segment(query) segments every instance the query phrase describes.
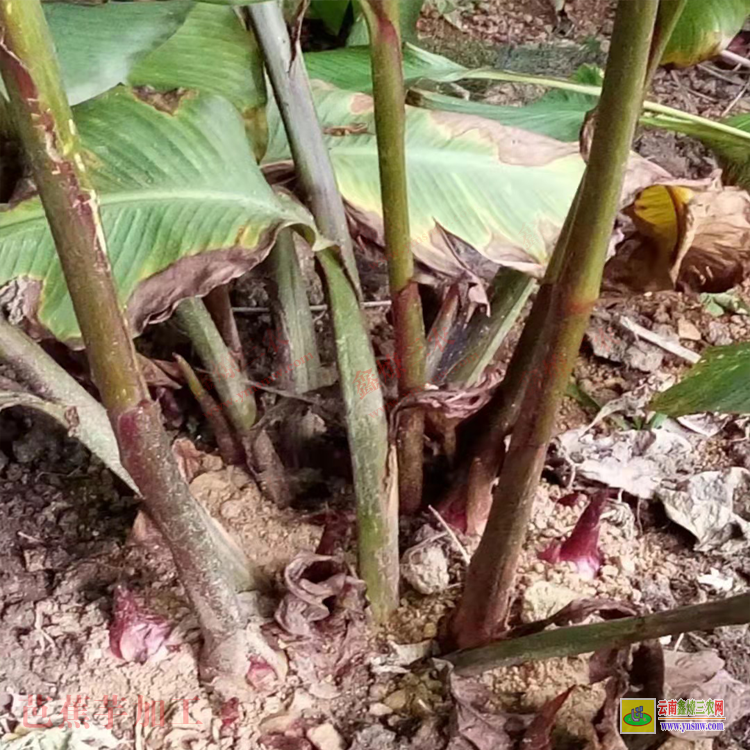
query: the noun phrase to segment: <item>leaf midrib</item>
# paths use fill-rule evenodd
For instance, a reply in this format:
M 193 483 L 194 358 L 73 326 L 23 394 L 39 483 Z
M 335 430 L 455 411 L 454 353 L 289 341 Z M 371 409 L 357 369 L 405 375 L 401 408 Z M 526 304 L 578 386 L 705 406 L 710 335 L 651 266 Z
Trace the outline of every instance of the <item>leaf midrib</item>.
M 99 200 L 99 205 L 103 207 L 132 204 L 137 202 L 160 203 L 178 201 L 195 201 L 243 205 L 248 208 L 252 208 L 269 215 L 273 207 L 270 201 L 262 201 L 238 194 L 219 191 L 189 190 L 179 190 L 166 194 L 162 193 L 136 192 L 128 191 L 120 193 L 96 194 Z M 21 204 L 14 206 L 6 212 L 7 220 L 0 212 L 0 228 L 17 226 L 27 223 L 36 223 L 45 214 L 41 201 L 33 215 L 20 216 L 12 209 L 18 209 Z

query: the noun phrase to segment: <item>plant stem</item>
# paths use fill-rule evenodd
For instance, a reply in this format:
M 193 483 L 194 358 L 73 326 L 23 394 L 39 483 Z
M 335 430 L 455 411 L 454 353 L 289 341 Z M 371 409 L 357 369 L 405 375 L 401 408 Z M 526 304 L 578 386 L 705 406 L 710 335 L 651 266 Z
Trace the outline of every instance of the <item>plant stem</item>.
M 278 0 L 250 4 L 244 11 L 252 26 L 261 49 L 280 113 L 287 129 L 287 135 L 305 199 L 322 234 L 336 245 L 341 260 L 359 296 L 361 291 L 344 205 L 340 195 L 332 165 L 315 109 L 301 47 L 298 40 L 293 48 Z M 292 135 L 287 124 L 293 121 L 299 123 Z
M 226 410 L 229 419 L 241 440 L 248 439 L 257 416 L 257 411 L 253 391 L 247 378 L 230 353 L 226 344 L 202 300 L 197 298 L 192 298 L 181 301 L 175 310 L 175 317 L 180 327 L 190 339 L 198 354 L 211 375 L 216 390 L 222 400 L 222 405 Z
M 385 422 L 382 394 L 380 390 L 367 394 L 370 412 L 364 411 L 362 398 L 358 396 L 354 378 L 342 378 L 342 384 L 357 500 L 359 574 L 367 584 L 368 595 L 377 621 L 385 621 L 398 605 L 399 576 L 398 523 L 398 487 L 394 461 L 389 460 L 388 429 Z M 318 255 L 327 280 L 327 288 L 342 373 L 350 373 L 368 370 L 373 374 L 377 372 L 369 340 L 364 331 L 358 300 L 342 269 L 333 255 L 324 252 Z
M 232 307 L 228 284 L 213 289 L 202 299 L 231 354 L 236 360 L 243 371 L 248 371 L 237 326 Z
M 481 647 L 457 652 L 443 657 L 453 664 L 457 673 L 463 675 L 476 675 L 488 670 L 559 657 L 567 657 L 596 651 L 603 648 L 619 648 L 634 643 L 687 632 L 710 630 L 719 627 L 750 623 L 750 594 L 742 594 L 728 599 L 682 607 L 664 612 L 580 626 L 570 626 L 500 641 Z
M 364 0 L 362 8 L 369 27 L 375 119 L 386 254 L 388 264 L 400 397 L 425 388 L 425 329 L 418 286 L 414 278 L 414 268 L 409 221 L 405 139 L 405 97 L 399 17 L 399 0 Z M 410 409 L 402 416 L 397 436 L 399 472 L 400 504 L 402 512 L 409 514 L 417 512 L 422 503 L 424 413 L 418 409 Z
M 488 404 L 472 418 L 464 431 L 469 436 L 468 444 L 463 451 L 464 459 L 455 474 L 455 478 L 439 505 L 440 510 L 449 517 L 459 519 L 465 511 L 467 532 L 481 534 L 486 526 L 490 505 L 485 501 L 505 458 L 505 440 L 517 419 L 530 373 L 537 371 L 542 366 L 546 343 L 544 329 L 555 283 L 563 265 L 571 229 L 579 204 L 581 189 L 580 184 L 547 267 L 545 275 L 512 356 L 502 383 Z
M 205 677 L 244 674 L 247 657 L 247 641 L 238 601 L 208 527 L 179 472 L 156 404 L 152 402 L 137 363 L 135 350 L 124 316 L 119 308 L 96 196 L 89 184 L 72 115 L 64 90 L 53 42 L 39 0 L 0 0 L 0 68 L 21 139 L 31 164 L 87 350 L 91 370 L 117 437 L 122 463 L 142 492 L 148 510 L 169 545 L 182 581 L 195 608 L 205 638 L 201 662 Z
M 329 249 L 318 252 L 317 256 L 324 276 L 333 324 L 357 501 L 359 573 L 366 585 L 376 621 L 385 621 L 398 604 L 399 560 L 398 553 L 398 505 L 393 501 L 396 478 L 388 463 L 388 432 L 380 389 L 359 393 L 356 381 L 368 374 L 377 379 L 377 368 L 360 303 L 358 279 L 341 199 L 315 110 L 299 44 L 293 59 L 291 45 L 280 9 L 275 1 L 248 6 L 247 11 L 264 54 L 268 72 L 282 116 L 300 180 L 311 201 L 310 206 L 320 229 L 340 246 L 341 256 Z M 332 221 L 340 215 L 344 221 Z
M 220 454 L 226 464 L 240 464 L 244 457 L 244 451 L 233 433 L 229 423 L 214 399 L 205 389 L 189 363 L 179 355 L 175 355 L 175 359 L 182 373 L 191 392 L 196 400 L 213 431 Z
M 515 573 L 558 409 L 571 374 L 590 314 L 598 297 L 607 248 L 617 211 L 630 149 L 641 108 L 648 55 L 659 0 L 619 0 L 609 59 L 589 161 L 574 216 L 543 332 L 547 366 L 527 384 L 509 450 L 506 456 L 485 533 L 471 564 L 464 595 L 450 627 L 458 647 L 471 647 L 490 642 L 507 617 Z
M 283 348 L 281 367 L 290 374 L 284 376 L 283 387 L 299 394 L 318 388 L 322 385 L 319 354 L 312 315 L 292 231 L 284 229 L 279 234 L 266 262 L 271 279 L 269 296 L 272 300 L 272 313 L 279 335 L 288 345 Z M 304 364 L 294 367 L 290 366 L 301 358 Z

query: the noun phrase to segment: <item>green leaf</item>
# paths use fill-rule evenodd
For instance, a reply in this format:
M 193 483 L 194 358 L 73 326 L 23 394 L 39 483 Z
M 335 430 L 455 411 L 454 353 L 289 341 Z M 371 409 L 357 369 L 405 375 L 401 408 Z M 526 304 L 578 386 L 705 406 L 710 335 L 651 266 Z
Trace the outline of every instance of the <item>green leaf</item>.
M 186 88 L 222 96 L 231 101 L 245 117 L 266 104 L 266 94 L 261 56 L 254 36 L 246 30 L 232 8 L 198 2 L 180 29 L 166 42 L 135 66 L 128 77 L 128 83 L 136 86 L 147 85 L 159 91 L 167 91 L 177 88 Z
M 563 141 L 578 141 L 581 129 L 587 112 L 597 105 L 597 98 L 583 93 L 553 90 L 532 103 L 522 106 L 497 105 L 479 101 L 471 101 L 428 91 L 410 91 L 409 102 L 423 108 L 477 115 L 500 122 L 505 125 L 519 128 L 551 137 Z M 572 80 L 585 84 L 601 85 L 602 79 L 601 71 L 597 67 L 586 65 L 579 69 Z
M 372 87 L 370 52 L 367 46 L 344 48 L 320 52 L 307 53 L 304 58 L 310 78 L 325 81 L 339 88 L 354 91 L 370 92 Z M 405 44 L 403 54 L 404 75 L 407 86 L 421 78 L 428 78 L 438 80 L 444 77 L 455 77 L 466 69 L 462 66 L 442 56 L 428 52 L 410 44 Z
M 569 207 L 585 167 L 576 145 L 560 143 L 532 133 L 508 129 L 498 123 L 475 117 L 407 107 L 406 141 L 409 188 L 410 225 L 416 259 L 439 273 L 461 278 L 492 277 L 501 264 L 529 272 L 540 272 Z M 339 187 L 360 230 L 382 243 L 382 214 L 372 101 L 367 95 L 326 88 L 321 84 L 313 88 L 318 114 L 324 129 Z M 269 110 L 269 163 L 288 160 L 290 156 L 277 111 Z
M 165 317 L 181 298 L 204 295 L 214 286 L 244 273 L 265 258 L 279 230 L 289 225 L 312 227 L 312 217 L 290 199 L 275 195 L 263 177 L 250 150 L 241 118 L 234 107 L 223 98 L 189 92 L 179 97 L 157 95 L 146 101 L 122 86 L 104 96 L 76 108 L 75 120 L 83 142 L 83 157 L 99 199 L 110 260 L 122 304 L 136 334 L 152 317 Z M 77 343 L 80 333 L 41 203 L 35 196 L 0 211 L 0 285 L 16 282 L 5 294 L 12 294 L 18 309 L 23 309 L 31 322 L 62 341 Z
M 681 416 L 694 413 L 711 412 L 743 414 L 750 413 L 750 343 L 710 348 L 705 351 L 700 361 L 692 368 L 681 382 L 656 396 L 649 405 L 650 409 L 672 416 Z
M 687 67 L 716 56 L 726 48 L 736 34 L 741 30 L 750 10 L 750 0 L 688 0 L 662 58 L 662 64 L 673 64 L 679 67 Z
M 308 10 L 308 17 L 322 21 L 327 31 L 333 35 L 338 35 L 340 32 L 348 11 L 352 4 L 350 0 L 311 0 Z
M 192 0 L 163 0 L 159 2 L 112 2 L 97 6 L 86 6 L 63 3 L 44 4 L 44 11 L 54 39 L 69 101 L 73 105 L 86 101 L 125 81 L 132 67 L 143 57 L 157 47 L 178 30 L 194 4 Z

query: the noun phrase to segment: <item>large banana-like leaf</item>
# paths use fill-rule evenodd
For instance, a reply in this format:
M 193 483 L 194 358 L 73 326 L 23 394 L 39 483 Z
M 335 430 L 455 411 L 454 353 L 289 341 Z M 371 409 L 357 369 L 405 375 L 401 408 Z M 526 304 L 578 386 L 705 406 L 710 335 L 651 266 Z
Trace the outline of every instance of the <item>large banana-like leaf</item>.
M 584 166 L 576 145 L 564 143 L 478 117 L 407 107 L 406 137 L 410 217 L 414 254 L 425 266 L 444 276 L 474 279 L 491 277 L 501 264 L 535 273 L 540 272 L 576 191 Z M 382 244 L 382 216 L 372 99 L 366 95 L 333 89 L 321 84 L 314 87 L 318 114 L 323 125 L 340 189 L 360 230 Z M 289 152 L 277 112 L 269 111 L 270 141 L 266 164 L 289 160 Z
M 244 28 L 234 10 L 229 7 L 198 2 L 190 12 L 185 22 L 171 38 L 138 63 L 129 74 L 128 81 L 133 86 L 148 85 L 160 91 L 184 88 L 220 95 L 232 102 L 245 117 L 266 104 L 266 93 L 261 56 L 253 35 Z
M 750 0 L 688 0 L 662 58 L 662 64 L 672 64 L 682 67 L 687 67 L 716 56 L 726 48 L 736 34 L 741 30 L 750 10 Z
M 359 46 L 305 54 L 305 62 L 310 78 L 325 81 L 339 88 L 351 91 L 370 92 L 372 87 L 370 52 L 367 46 Z M 404 79 L 408 85 L 421 78 L 436 80 L 459 77 L 466 68 L 445 57 L 428 52 L 410 44 L 405 44 L 403 52 Z
M 64 3 L 44 4 L 44 12 L 54 39 L 62 70 L 64 84 L 70 103 L 74 105 L 92 98 L 125 81 L 132 67 L 143 57 L 175 33 L 184 21 L 194 4 L 193 0 L 163 0 L 159 2 L 123 2 L 111 1 L 103 5 L 87 6 Z
M 290 225 L 312 227 L 310 214 L 289 199 L 275 194 L 264 179 L 251 152 L 240 115 L 224 98 L 193 93 L 145 98 L 121 86 L 106 95 L 76 108 L 76 123 L 82 139 L 84 160 L 99 198 L 108 251 L 121 302 L 136 333 L 150 320 L 166 316 L 180 299 L 203 294 L 252 268 L 265 257 L 280 229 Z M 0 298 L 9 303 L 12 312 L 27 319 L 37 333 L 47 332 L 67 343 L 78 343 L 79 329 L 40 200 L 31 196 L 0 212 Z

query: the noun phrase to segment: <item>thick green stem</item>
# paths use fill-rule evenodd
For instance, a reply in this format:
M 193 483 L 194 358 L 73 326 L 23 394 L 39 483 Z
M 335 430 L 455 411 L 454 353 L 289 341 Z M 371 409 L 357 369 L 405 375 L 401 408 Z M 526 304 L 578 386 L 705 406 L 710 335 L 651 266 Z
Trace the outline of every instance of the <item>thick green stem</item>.
M 29 158 L 82 333 L 94 379 L 109 415 L 120 449 L 122 463 L 140 489 L 149 512 L 169 544 L 180 576 L 196 609 L 205 640 L 202 664 L 208 677 L 218 674 L 239 675 L 246 660 L 247 643 L 238 601 L 209 529 L 180 474 L 161 420 L 159 409 L 151 400 L 140 371 L 129 330 L 117 302 L 97 200 L 88 180 L 72 115 L 65 94 L 53 42 L 39 0 L 0 0 L 0 68 L 23 145 Z
M 552 297 L 545 329 L 545 366 L 526 386 L 520 413 L 500 477 L 486 531 L 471 564 L 464 595 L 452 623 L 452 636 L 459 647 L 474 647 L 488 642 L 504 624 L 508 613 L 514 577 L 557 413 L 574 365 L 590 313 L 598 297 L 607 248 L 615 220 L 631 144 L 642 104 L 647 61 L 659 0 L 619 0 L 608 64 L 591 152 L 565 254 Z
M 175 311 L 175 318 L 180 326 L 190 339 L 198 354 L 211 375 L 215 388 L 221 399 L 220 406 L 225 409 L 229 419 L 241 439 L 249 438 L 257 415 L 257 411 L 252 388 L 248 379 L 233 357 L 202 300 L 195 297 L 181 301 Z
M 312 315 L 292 231 L 287 229 L 281 231 L 265 264 L 270 276 L 270 286 L 269 295 L 272 301 L 272 313 L 280 338 L 288 343 L 280 352 L 282 361 L 278 363 L 286 373 L 282 387 L 299 394 L 318 388 L 322 385 L 319 354 Z M 303 363 L 298 366 L 291 366 L 300 359 Z
M 361 4 L 369 27 L 376 131 L 385 241 L 399 377 L 399 393 L 403 397 L 412 392 L 423 390 L 425 385 L 425 331 L 418 286 L 414 278 L 414 263 L 410 237 L 405 142 L 405 97 L 399 17 L 399 0 L 366 0 Z M 402 512 L 413 513 L 419 510 L 422 501 L 424 416 L 421 410 L 411 409 L 400 420 L 397 438 L 399 471 L 400 503 Z
M 299 46 L 293 62 L 291 45 L 280 9 L 275 1 L 251 5 L 247 11 L 264 54 L 267 68 L 293 152 L 300 181 L 310 199 L 310 207 L 320 228 L 344 250 L 343 259 L 332 250 L 320 251 L 317 256 L 324 276 L 335 335 L 337 359 L 346 413 L 347 428 L 357 500 L 359 573 L 367 585 L 369 598 L 376 620 L 385 621 L 398 604 L 399 561 L 398 554 L 398 506 L 393 500 L 396 480 L 388 465 L 388 434 L 381 391 L 377 385 L 377 367 L 359 302 L 356 269 L 348 260 L 352 245 L 344 222 L 332 222 L 331 217 L 343 215 L 343 206 L 315 111 L 306 71 Z
M 664 612 L 580 626 L 563 627 L 526 636 L 499 641 L 482 647 L 457 652 L 443 657 L 454 665 L 457 673 L 463 675 L 474 675 L 492 669 L 552 658 L 567 657 L 593 652 L 605 648 L 619 648 L 635 643 L 688 632 L 705 631 L 720 627 L 750 623 L 750 594 L 742 594 L 728 599 L 682 607 Z

